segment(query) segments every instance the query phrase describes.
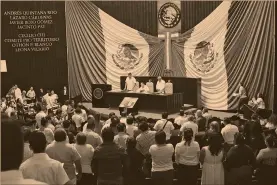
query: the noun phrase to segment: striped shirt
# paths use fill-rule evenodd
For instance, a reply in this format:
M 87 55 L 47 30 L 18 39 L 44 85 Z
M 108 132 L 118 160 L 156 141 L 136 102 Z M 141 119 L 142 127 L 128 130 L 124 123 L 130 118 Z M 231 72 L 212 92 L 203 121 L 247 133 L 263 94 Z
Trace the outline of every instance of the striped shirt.
M 149 154 L 149 149 L 151 145 L 155 144 L 155 133 L 157 132 L 153 131 L 146 131 L 142 133 L 137 136 L 136 141 L 137 139 L 137 143 L 136 147 L 138 151 L 139 150 L 143 155 Z

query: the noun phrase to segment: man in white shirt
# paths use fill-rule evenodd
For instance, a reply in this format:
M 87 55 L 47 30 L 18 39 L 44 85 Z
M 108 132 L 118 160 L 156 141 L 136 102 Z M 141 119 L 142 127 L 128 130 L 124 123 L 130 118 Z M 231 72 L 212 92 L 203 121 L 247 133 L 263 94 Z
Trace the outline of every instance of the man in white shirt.
M 57 184 L 62 185 L 66 184 L 70 181 L 63 167 L 62 163 L 56 160 L 49 158 L 49 157 L 45 152 L 45 150 L 47 143 L 46 139 L 43 133 L 38 131 L 35 131 L 31 133 L 29 141 L 30 143 L 30 147 L 33 151 L 34 152 L 34 156 L 28 159 L 24 162 L 21 164 L 20 169 L 22 172 L 24 178 L 29 178 L 44 182 L 48 184 Z
M 159 131 L 163 130 L 166 134 L 166 140 L 169 140 L 170 139 L 172 130 L 174 130 L 174 128 L 173 123 L 167 120 L 168 116 L 168 114 L 169 113 L 166 112 L 162 113 L 162 119 L 156 122 L 155 126 L 154 124 L 154 129 L 157 131 Z
M 239 130 L 237 126 L 231 124 L 231 120 L 229 118 L 225 118 L 227 119 L 224 119 L 224 123 L 225 127 L 223 129 L 222 127 L 221 133 L 225 142 L 226 143 L 230 145 L 233 145 L 234 143 L 234 138 L 235 134 L 239 132 Z
M 46 104 L 46 108 L 49 109 L 51 109 L 53 106 L 53 102 L 51 97 L 51 93 L 48 89 L 47 92 L 48 93 L 43 96 L 43 100 L 44 100 Z
M 38 110 L 38 112 L 35 117 L 36 121 L 36 125 L 39 129 L 41 126 L 41 120 L 42 118 L 47 116 L 46 111 L 47 113 L 47 109 L 44 107 L 40 107 L 39 105 Z
M 15 89 L 14 92 L 15 100 L 19 99 L 22 104 L 23 102 L 22 93 L 20 87 L 19 89 L 17 85 L 15 85 L 14 88 Z
M 202 112 L 202 116 L 205 117 L 207 121 L 212 118 L 212 115 L 209 113 L 207 108 L 203 108 Z
M 145 82 L 141 82 L 140 85 L 141 85 L 139 89 L 136 91 L 139 93 L 148 93 L 149 91 L 148 85 L 147 87 L 144 83 Z
M 195 138 L 195 135 L 198 134 L 198 125 L 193 121 L 195 121 L 195 117 L 190 115 L 190 116 L 187 117 L 188 121 L 184 123 L 182 127 L 180 128 L 180 132 L 181 132 L 183 133 L 186 127 L 187 128 L 191 128 L 193 132 L 193 138 Z
M 83 109 L 83 106 L 80 102 L 79 104 L 78 102 L 77 107 L 80 108 L 82 113 L 81 114 L 84 120 L 87 121 L 87 111 L 86 113 L 85 109 Z
M 134 135 L 134 132 L 138 130 L 138 128 L 137 127 L 133 125 L 134 120 L 132 116 L 128 116 L 126 120 L 127 125 L 126 126 L 126 133 L 131 137 L 135 136 Z
M 11 120 L 2 120 L 1 127 L 2 130 L 4 130 L 1 134 L 1 184 L 9 185 L 13 184 L 20 185 L 18 184 L 25 185 L 46 185 L 46 183 L 41 182 L 31 179 L 24 179 L 22 173 L 19 169 L 21 162 L 22 164 L 23 156 L 23 151 L 24 145 L 22 132 L 20 126 L 17 121 Z
M 149 79 L 149 80 L 146 84 L 146 85 L 148 88 L 150 93 L 153 93 L 154 91 L 154 87 L 153 83 L 151 79 Z
M 156 86 L 156 91 L 159 93 L 164 93 L 165 87 L 165 82 L 166 81 L 162 80 L 161 76 L 159 76 L 158 79 Z
M 34 100 L 36 96 L 35 91 L 34 92 L 33 87 L 30 87 L 30 89 L 27 93 L 26 96 L 32 100 Z
M 96 148 L 103 143 L 102 138 L 95 132 L 94 131 L 95 127 L 95 123 L 94 118 L 93 119 L 89 119 L 88 122 L 86 130 L 86 132 L 84 132 L 86 136 L 86 144 L 88 144 L 92 146 L 94 148 Z
M 128 91 L 133 91 L 134 88 L 136 84 L 136 80 L 132 75 L 132 73 L 128 73 L 128 76 L 125 81 L 125 88 L 124 89 Z
M 168 80 L 168 81 L 165 85 L 165 94 L 173 94 L 173 85 L 171 81 L 172 80 Z
M 72 119 L 76 126 L 78 131 L 81 131 L 83 125 L 82 125 L 85 121 L 82 115 L 82 112 L 80 108 L 76 108 L 75 113 L 72 117 Z
M 182 127 L 185 122 L 187 122 L 187 120 L 186 116 L 184 112 L 184 110 L 180 110 L 180 115 L 179 116 L 175 118 L 174 123 L 175 123 Z

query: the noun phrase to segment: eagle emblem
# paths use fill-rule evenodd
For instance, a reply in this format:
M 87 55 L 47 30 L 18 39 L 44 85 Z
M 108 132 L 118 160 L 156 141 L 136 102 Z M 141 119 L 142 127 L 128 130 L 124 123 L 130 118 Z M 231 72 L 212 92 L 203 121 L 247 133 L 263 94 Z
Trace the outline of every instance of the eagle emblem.
M 113 61 L 117 67 L 118 67 L 123 70 L 128 71 L 134 69 L 140 62 L 143 56 L 143 53 L 140 53 L 139 51 L 134 45 L 130 44 L 122 44 L 124 45 L 119 45 L 119 49 L 116 54 L 114 54 L 112 55 Z
M 158 19 L 161 25 L 162 25 L 166 28 L 172 28 L 176 26 L 180 21 L 181 17 L 181 12 L 179 8 L 176 4 L 169 2 L 164 4 L 163 4 L 159 10 L 158 15 Z
M 209 72 L 215 65 L 217 61 L 218 55 L 218 53 L 214 52 L 213 45 L 212 43 L 204 41 L 198 43 L 194 51 L 193 56 L 191 53 L 189 56 L 190 60 L 195 68 L 200 72 L 204 73 L 205 74 Z

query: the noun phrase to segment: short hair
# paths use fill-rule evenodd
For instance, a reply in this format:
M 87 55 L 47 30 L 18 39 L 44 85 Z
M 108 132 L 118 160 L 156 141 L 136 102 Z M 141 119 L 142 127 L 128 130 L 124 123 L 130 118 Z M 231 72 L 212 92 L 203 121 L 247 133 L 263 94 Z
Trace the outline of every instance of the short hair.
M 67 99 L 64 104 L 67 105 L 71 104 L 70 103 L 69 99 L 68 101 Z
M 95 122 L 94 118 L 92 119 L 93 118 L 89 119 L 88 118 L 87 125 L 87 129 L 94 129 L 95 127 Z
M 223 119 L 224 124 L 230 124 L 231 123 L 231 119 L 229 118 L 224 118 L 224 121 Z
M 118 123 L 116 127 L 118 132 L 124 132 L 126 128 L 126 125 L 123 123 L 119 123 L 119 125 Z
M 181 115 L 179 116 L 184 116 L 185 112 L 184 114 L 184 110 L 180 110 L 179 114 Z
M 82 113 L 81 108 L 77 107 L 75 110 L 75 113 L 80 114 Z
M 86 134 L 81 132 L 79 133 L 78 133 L 76 137 L 76 141 L 78 145 L 85 145 L 86 143 L 87 137 L 86 139 Z
M 61 114 L 62 114 L 62 110 L 60 109 L 59 108 L 56 112 L 56 115 Z
M 63 128 L 68 129 L 70 127 L 71 123 L 71 121 L 70 120 L 67 120 L 63 121 Z
M 47 117 L 43 117 L 42 119 L 41 117 L 41 126 L 46 127 L 48 122 L 48 121 Z
M 163 112 L 162 114 L 162 118 L 165 119 L 169 118 L 168 117 L 168 113 L 167 112 Z
M 132 75 L 132 73 L 128 73 L 128 77 L 130 75 Z
M 33 131 L 30 135 L 30 137 L 29 142 L 30 146 L 34 153 L 42 153 L 44 152 L 47 145 L 47 141 L 45 136 L 44 133 L 36 130 L 37 131 Z
M 131 116 L 127 116 L 126 122 L 128 125 L 132 125 L 134 121 L 133 117 Z
M 157 144 L 165 144 L 166 142 L 166 133 L 163 131 L 159 131 L 157 132 L 156 132 L 155 136 L 155 140 Z
M 23 134 L 24 142 L 29 142 L 29 138 L 31 133 L 31 129 L 27 127 L 23 127 L 22 130 Z
M 202 116 L 202 111 L 201 110 L 197 110 L 196 113 L 197 116 Z
M 75 143 L 75 137 L 73 133 L 72 132 L 68 132 L 67 136 L 68 134 L 69 144 L 71 144 Z
M 112 118 L 110 117 L 117 115 L 113 112 L 110 112 L 109 114 L 109 118 Z
M 191 115 L 189 115 L 187 119 L 189 120 L 187 121 L 194 121 L 195 119 L 195 117 Z
M 213 121 L 210 123 L 210 127 L 213 131 L 220 132 L 220 126 L 218 122 L 217 121 Z
M 185 128 L 183 132 L 183 138 L 185 141 L 185 145 L 191 146 L 190 145 L 194 134 L 192 129 L 190 128 Z
M 56 142 L 62 142 L 66 140 L 66 137 L 67 135 L 65 130 L 61 128 L 57 128 L 59 129 L 55 130 L 54 134 L 54 138 Z
M 231 116 L 230 120 L 232 121 L 236 121 L 240 120 L 240 117 L 236 115 L 232 115 L 234 116 Z
M 147 131 L 149 128 L 149 126 L 147 122 L 143 121 L 139 124 L 139 129 L 143 132 Z
M 110 126 L 112 127 L 116 127 L 116 125 L 120 123 L 120 121 L 118 117 L 116 116 L 112 116 L 111 118 L 111 122 Z
M 2 132 L 1 135 L 1 171 L 16 170 L 18 170 L 23 159 L 24 142 L 23 141 L 23 134 L 21 130 L 19 122 L 16 120 L 2 120 L 1 125 Z
M 104 142 L 113 142 L 114 138 L 114 134 L 113 130 L 109 127 L 108 128 L 104 128 L 101 135 L 103 139 Z
M 238 145 L 244 145 L 245 144 L 245 140 L 244 136 L 240 133 L 236 133 L 234 137 L 235 141 L 235 144 Z
M 207 108 L 203 108 L 203 113 L 207 113 L 208 111 L 208 109 Z

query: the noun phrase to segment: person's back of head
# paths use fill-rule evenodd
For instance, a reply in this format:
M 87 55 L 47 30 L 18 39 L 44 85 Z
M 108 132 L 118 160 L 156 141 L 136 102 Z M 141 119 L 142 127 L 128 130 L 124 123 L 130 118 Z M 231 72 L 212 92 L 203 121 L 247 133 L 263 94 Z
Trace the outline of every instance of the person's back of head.
M 115 116 L 117 115 L 113 112 L 110 112 L 109 114 L 109 118 L 113 118 L 111 117 Z
M 277 137 L 276 139 L 273 135 L 269 134 L 271 135 L 268 135 L 265 139 L 266 146 L 269 148 L 272 148 L 277 147 L 277 141 L 276 143 Z
M 47 145 L 47 141 L 45 136 L 44 133 L 41 132 L 36 130 L 37 131 L 33 131 L 30 135 L 29 142 L 31 150 L 32 149 L 34 153 L 44 153 L 45 151 L 45 149 Z
M 41 117 L 41 126 L 45 128 L 47 127 L 48 121 L 47 117 L 43 117 L 42 119 Z
M 109 128 L 104 128 L 101 135 L 103 140 L 103 142 L 107 143 L 108 141 L 108 143 L 113 142 L 114 138 L 114 133 L 112 129 L 108 127 Z
M 239 146 L 245 145 L 245 140 L 244 136 L 240 133 L 236 133 L 234 136 L 234 143 Z
M 64 123 L 62 124 L 64 129 L 68 129 L 70 127 L 71 123 L 71 121 L 70 120 L 66 120 L 62 122 Z
M 139 129 L 143 132 L 147 131 L 149 128 L 149 126 L 147 122 L 144 121 L 139 124 Z
M 88 119 L 87 124 L 87 129 L 94 130 L 95 126 L 95 120 L 93 119 Z
M 56 130 L 55 130 L 54 134 L 54 138 L 56 142 L 61 142 L 66 141 L 66 137 L 67 135 L 65 130 L 61 128 L 60 128 Z
M 86 135 L 87 134 L 81 132 L 77 134 L 76 139 L 76 143 L 79 145 L 85 145 L 86 143 L 86 138 L 87 140 Z
M 20 127 L 20 123 L 18 121 L 14 120 L 7 120 L 3 121 L 2 119 L 1 126 L 1 171 L 18 170 L 23 159 L 23 151 L 24 146 L 23 135 L 22 131 Z
M 193 122 L 195 121 L 195 117 L 193 115 L 189 115 L 187 119 L 188 121 Z
M 23 136 L 24 140 L 24 142 L 28 143 L 29 141 L 30 136 L 31 132 L 31 129 L 27 127 L 22 127 Z
M 231 124 L 231 122 L 230 118 L 224 118 L 223 122 L 225 126 L 229 124 Z
M 166 133 L 163 131 L 158 131 L 157 133 L 156 131 L 155 138 L 156 144 L 159 145 L 166 144 Z
M 185 146 L 186 145 L 190 146 L 193 136 L 193 130 L 190 128 L 185 128 L 183 134 L 183 138 L 185 142 Z
M 202 111 L 201 110 L 197 110 L 196 112 L 196 116 L 199 117 L 203 116 L 202 115 Z
M 136 143 L 137 143 L 135 138 L 133 137 L 129 137 L 126 142 L 127 152 L 130 152 L 136 149 Z
M 220 127 L 218 122 L 216 121 L 212 121 L 210 124 L 210 130 L 214 131 L 219 133 L 220 131 Z
M 64 104 L 64 105 L 68 106 L 70 103 L 69 99 L 68 101 L 67 99 Z
M 118 123 L 116 127 L 118 132 L 125 132 L 126 128 L 126 125 L 123 123 L 119 123 L 119 125 Z
M 68 134 L 69 144 L 71 144 L 75 143 L 75 137 L 73 133 L 72 132 L 68 132 L 67 136 Z
M 208 113 L 208 109 L 207 108 L 203 108 L 202 112 L 204 113 L 202 114 Z
M 268 122 L 276 126 L 277 124 L 277 115 L 276 114 L 272 114 L 268 119 Z
M 167 112 L 163 112 L 162 115 L 162 119 L 167 119 L 168 117 L 168 113 Z
M 127 116 L 127 117 L 126 121 L 127 125 L 132 125 L 134 122 L 134 120 L 132 116 Z
M 111 121 L 110 127 L 111 126 L 112 127 L 116 127 L 118 123 L 119 124 L 120 123 L 120 119 L 116 116 L 112 116 Z
M 75 110 L 76 115 L 77 114 L 81 114 L 82 113 L 81 108 L 77 107 Z
M 221 135 L 218 133 L 212 132 L 214 133 L 210 133 L 212 134 L 210 135 L 208 140 L 209 146 L 208 146 L 210 151 L 213 156 L 217 156 L 222 149 L 222 142 Z
M 185 115 L 184 110 L 180 110 L 179 114 L 181 115 L 179 116 L 184 116 Z

